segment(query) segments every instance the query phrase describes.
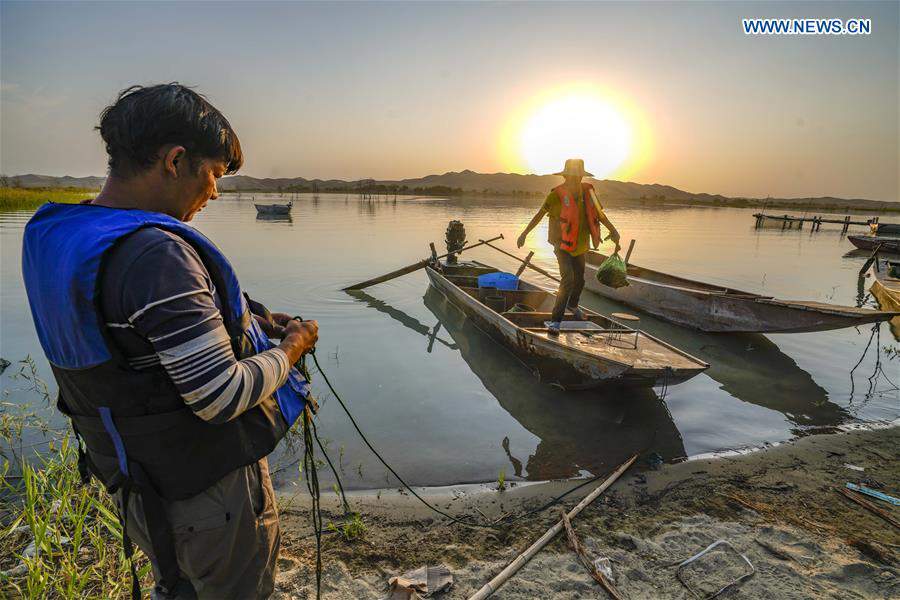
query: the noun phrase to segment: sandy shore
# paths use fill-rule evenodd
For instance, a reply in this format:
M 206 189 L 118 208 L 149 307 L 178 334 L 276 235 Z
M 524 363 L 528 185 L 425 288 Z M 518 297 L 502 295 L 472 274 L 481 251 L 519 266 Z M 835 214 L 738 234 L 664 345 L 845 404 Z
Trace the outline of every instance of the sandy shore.
M 676 577 L 676 564 L 723 538 L 753 563 L 757 573 L 720 597 L 767 598 L 900 598 L 900 530 L 835 492 L 847 482 L 866 480 L 896 496 L 900 490 L 900 429 L 896 428 L 813 436 L 766 450 L 736 457 L 695 460 L 651 470 L 642 460 L 572 523 L 591 555 L 610 557 L 617 587 L 625 598 L 693 598 Z M 467 598 L 559 519 L 558 506 L 499 530 L 481 530 L 453 524 L 395 489 L 351 494 L 352 508 L 361 513 L 368 530 L 361 538 L 349 541 L 334 533 L 323 538 L 323 598 L 385 599 L 388 577 L 427 564 L 443 563 L 454 573 L 455 587 L 438 598 Z M 609 597 L 581 566 L 561 535 L 493 596 L 499 599 L 552 598 L 557 599 Z M 533 509 L 574 485 L 571 481 L 516 486 L 501 492 L 488 485 L 423 490 L 427 498 L 448 513 L 484 520 Z M 314 548 L 305 494 L 282 497 L 283 548 L 277 587 L 279 598 L 314 598 Z M 685 577 L 700 589 L 711 593 L 742 569 L 739 556 L 721 549 L 688 567 Z M 336 523 L 342 511 L 331 491 L 322 503 Z M 562 504 L 570 509 L 592 486 L 565 499 Z M 900 510 L 873 498 L 873 502 L 900 518 Z M 864 473 L 850 468 L 846 464 L 865 468 Z

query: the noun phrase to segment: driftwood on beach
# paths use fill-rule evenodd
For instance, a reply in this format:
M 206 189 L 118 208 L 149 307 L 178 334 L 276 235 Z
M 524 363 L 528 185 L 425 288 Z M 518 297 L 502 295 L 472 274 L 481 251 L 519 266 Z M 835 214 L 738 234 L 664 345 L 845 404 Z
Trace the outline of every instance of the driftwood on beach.
M 564 521 L 560 520 L 502 571 L 467 600 L 484 600 L 495 592 L 511 577 L 520 569 L 564 528 Z M 639 455 L 635 454 L 621 465 L 605 480 L 567 514 L 567 518 L 571 520 L 589 505 L 607 489 L 634 463 Z

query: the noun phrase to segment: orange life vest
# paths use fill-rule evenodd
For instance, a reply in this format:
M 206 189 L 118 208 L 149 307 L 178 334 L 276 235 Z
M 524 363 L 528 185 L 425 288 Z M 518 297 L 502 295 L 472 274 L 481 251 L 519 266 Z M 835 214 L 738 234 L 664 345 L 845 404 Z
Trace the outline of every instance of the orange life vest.
M 560 201 L 561 206 L 560 217 L 560 231 L 561 237 L 560 248 L 569 252 L 575 251 L 577 245 L 579 232 L 581 225 L 581 212 L 576 201 L 565 184 L 561 184 L 554 189 Z M 582 198 L 584 203 L 593 246 L 599 246 L 601 239 L 599 211 L 591 195 L 593 187 L 590 183 L 582 183 Z

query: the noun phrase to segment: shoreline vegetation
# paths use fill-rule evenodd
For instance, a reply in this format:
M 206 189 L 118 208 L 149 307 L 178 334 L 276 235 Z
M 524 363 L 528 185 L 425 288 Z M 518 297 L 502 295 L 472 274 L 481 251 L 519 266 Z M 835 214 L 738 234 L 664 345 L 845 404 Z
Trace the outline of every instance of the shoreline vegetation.
M 621 198 L 599 195 L 599 199 L 604 207 L 635 206 L 646 208 L 678 206 L 691 207 L 759 208 L 765 211 L 769 209 L 784 209 L 805 214 L 812 210 L 830 213 L 900 213 L 900 203 L 884 203 L 866 200 L 822 199 L 799 200 L 783 199 L 732 198 L 716 197 L 705 199 L 668 197 L 663 195 Z M 289 198 L 293 193 L 352 196 L 373 201 L 390 201 L 399 196 L 410 196 L 456 198 L 480 198 L 517 199 L 526 198 L 543 199 L 547 192 L 534 192 L 519 190 L 504 192 L 489 190 L 478 191 L 436 186 L 428 188 L 413 188 L 395 193 L 391 190 L 368 193 L 357 190 L 300 188 L 279 191 L 268 189 L 248 189 L 226 190 L 220 193 L 244 200 L 246 195 L 261 194 Z
M 89 198 L 95 197 L 99 190 L 94 189 L 71 187 L 54 188 L 48 187 L 27 188 L 19 187 L 0 187 L 0 211 L 15 211 L 35 209 L 48 202 L 65 203 L 77 203 Z
M 37 375 L 37 368 L 33 359 L 27 357 L 13 366 L 4 361 L 4 368 L 16 371 L 4 374 L 4 382 L 14 389 L 3 389 L 4 400 L 0 405 L 0 597 L 45 598 L 130 598 L 131 576 L 122 545 L 122 532 L 113 500 L 97 481 L 82 485 L 77 462 L 77 447 L 68 429 L 61 430 L 54 427 L 38 414 L 47 410 L 51 401 L 48 387 Z M 149 563 L 140 552 L 135 552 L 136 567 L 145 592 L 153 586 Z M 13 392 L 36 402 L 11 403 L 5 399 Z
M 886 203 L 864 200 L 848 200 L 836 198 L 784 199 L 731 198 L 705 195 L 691 198 L 670 197 L 662 194 L 636 197 L 616 197 L 599 194 L 599 199 L 605 207 L 624 207 L 659 208 L 675 206 L 705 207 L 758 208 L 764 212 L 774 210 L 806 214 L 812 212 L 870 214 L 900 213 L 900 202 Z M 364 188 L 302 186 L 288 186 L 276 189 L 264 188 L 223 189 L 220 194 L 251 202 L 253 194 L 263 194 L 288 198 L 293 194 L 321 194 L 351 196 L 367 201 L 389 201 L 401 197 L 472 198 L 511 199 L 520 203 L 524 200 L 540 201 L 547 193 L 522 190 L 502 191 L 484 189 L 479 191 L 441 185 L 421 187 L 376 185 Z M 21 187 L 0 185 L 0 212 L 36 209 L 46 202 L 75 203 L 96 195 L 100 188 L 72 187 Z

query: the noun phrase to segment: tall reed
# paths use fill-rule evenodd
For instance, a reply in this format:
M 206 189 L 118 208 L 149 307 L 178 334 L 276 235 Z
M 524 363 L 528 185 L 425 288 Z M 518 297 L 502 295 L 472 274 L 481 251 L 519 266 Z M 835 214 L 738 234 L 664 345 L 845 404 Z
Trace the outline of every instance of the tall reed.
M 76 441 L 64 432 L 53 430 L 22 402 L 8 402 L 9 390 L 4 390 L 4 400 L 0 406 L 0 441 L 3 457 L 0 467 L 0 597 L 51 598 L 126 598 L 130 596 L 131 578 L 128 561 L 124 557 L 121 528 L 112 499 L 97 481 L 82 485 L 78 471 Z M 18 372 L 6 380 L 26 380 L 31 386 L 14 392 L 33 392 L 50 402 L 46 388 L 37 376 L 33 360 L 24 359 Z M 36 455 L 23 451 L 22 437 L 37 430 L 45 437 L 50 436 L 46 451 Z M 136 549 L 138 571 L 145 590 L 152 586 L 149 561 Z
M 25 210 L 35 209 L 46 202 L 69 203 L 76 203 L 95 196 L 98 191 L 81 188 L 32 188 L 0 187 L 0 212 L 6 211 Z

